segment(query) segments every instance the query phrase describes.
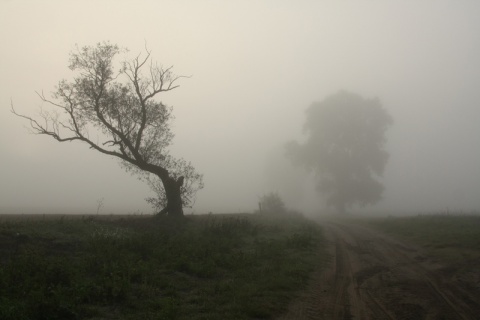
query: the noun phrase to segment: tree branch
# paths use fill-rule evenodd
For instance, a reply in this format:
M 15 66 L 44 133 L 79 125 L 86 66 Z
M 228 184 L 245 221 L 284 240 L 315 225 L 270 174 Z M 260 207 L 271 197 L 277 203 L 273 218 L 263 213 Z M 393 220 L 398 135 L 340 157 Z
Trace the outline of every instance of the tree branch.
M 11 102 L 11 112 L 15 115 L 19 117 L 23 118 L 29 121 L 34 134 L 45 135 L 50 136 L 56 140 L 60 142 L 68 142 L 77 140 L 82 141 L 86 143 L 92 148 L 102 153 L 120 158 L 121 159 L 132 164 L 137 165 L 137 162 L 127 156 L 124 152 L 120 153 L 113 151 L 108 150 L 101 147 L 77 131 L 73 132 L 77 135 L 66 137 L 62 137 L 59 131 L 57 125 L 53 125 L 55 129 L 51 130 L 48 129 L 48 123 L 53 121 L 56 119 L 50 119 L 45 115 L 42 116 L 45 121 L 46 125 L 41 125 L 37 120 L 31 117 L 21 114 L 16 111 L 14 107 L 13 102 Z M 62 122 L 58 122 L 63 125 Z

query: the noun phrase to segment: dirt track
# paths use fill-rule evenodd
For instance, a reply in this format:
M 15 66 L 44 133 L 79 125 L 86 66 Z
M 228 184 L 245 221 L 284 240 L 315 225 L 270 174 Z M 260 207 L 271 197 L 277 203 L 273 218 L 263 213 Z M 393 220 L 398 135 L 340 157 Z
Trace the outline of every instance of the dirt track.
M 309 289 L 294 303 L 290 306 L 289 312 L 280 319 L 356 319 L 480 319 L 480 288 L 469 283 L 462 283 L 442 266 L 433 262 L 423 254 L 421 249 L 404 243 L 367 228 L 348 223 L 322 222 L 332 256 L 332 260 L 327 269 L 317 273 L 312 281 Z

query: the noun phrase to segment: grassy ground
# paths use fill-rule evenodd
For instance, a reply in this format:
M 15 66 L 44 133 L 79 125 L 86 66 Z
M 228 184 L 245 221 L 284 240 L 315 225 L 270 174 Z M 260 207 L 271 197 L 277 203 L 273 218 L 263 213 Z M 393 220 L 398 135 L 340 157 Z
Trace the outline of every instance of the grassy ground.
M 269 319 L 285 311 L 287 304 L 306 283 L 311 272 L 325 261 L 322 233 L 318 226 L 299 217 L 268 217 L 256 215 L 190 216 L 181 221 L 147 217 L 58 217 L 12 218 L 0 220 L 0 319 Z
M 480 215 L 439 215 L 422 215 L 407 217 L 373 219 L 369 221 L 370 224 L 388 233 L 408 240 L 423 246 L 431 253 L 448 262 L 454 262 L 459 259 L 464 260 L 466 259 L 478 263 L 480 262 Z

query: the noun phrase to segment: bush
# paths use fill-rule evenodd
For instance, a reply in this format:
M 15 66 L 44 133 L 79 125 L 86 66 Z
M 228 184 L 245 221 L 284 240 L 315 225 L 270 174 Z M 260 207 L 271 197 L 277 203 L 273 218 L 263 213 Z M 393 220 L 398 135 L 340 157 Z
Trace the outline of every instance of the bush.
M 280 197 L 278 193 L 272 193 L 274 192 L 271 193 L 263 196 L 260 200 L 260 212 L 263 213 L 275 213 L 279 214 L 287 212 L 286 207 L 281 197 Z

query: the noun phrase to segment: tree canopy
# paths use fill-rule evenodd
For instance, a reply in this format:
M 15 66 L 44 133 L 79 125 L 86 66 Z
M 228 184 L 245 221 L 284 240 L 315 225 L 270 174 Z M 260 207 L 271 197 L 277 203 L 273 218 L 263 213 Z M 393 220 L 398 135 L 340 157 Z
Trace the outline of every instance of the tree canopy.
M 174 136 L 170 129 L 170 123 L 173 117 L 171 108 L 157 100 L 158 96 L 178 87 L 178 80 L 183 77 L 174 74 L 171 67 L 165 68 L 152 61 L 150 50 L 129 60 L 117 61 L 117 56 L 128 51 L 105 41 L 94 46 L 77 47 L 70 55 L 69 67 L 74 73 L 73 81 L 61 80 L 51 98 L 47 98 L 43 93 L 37 95 L 52 109 L 42 110 L 37 118 L 17 113 L 12 104 L 12 113 L 29 120 L 33 133 L 49 136 L 60 142 L 77 141 L 83 142 L 96 151 L 118 158 L 126 169 L 136 174 L 149 183 L 158 198 L 148 200 L 157 208 L 161 208 L 161 212 L 176 216 L 183 215 L 183 207 L 192 204 L 194 193 L 203 187 L 202 175 L 196 173 L 192 165 L 185 160 L 172 157 L 168 150 Z
M 374 204 L 380 200 L 384 187 L 378 180 L 383 174 L 389 156 L 385 148 L 386 139 L 385 134 L 388 127 L 392 125 L 393 121 L 378 99 L 367 99 L 356 94 L 342 91 L 328 97 L 323 101 L 314 103 L 307 109 L 306 114 L 307 119 L 304 128 L 307 138 L 304 143 L 293 142 L 287 143 L 287 155 L 295 164 L 304 166 L 315 173 L 317 178 L 317 189 L 326 199 L 326 204 L 335 208 L 340 212 L 345 212 L 347 208 L 355 204 L 362 206 Z

